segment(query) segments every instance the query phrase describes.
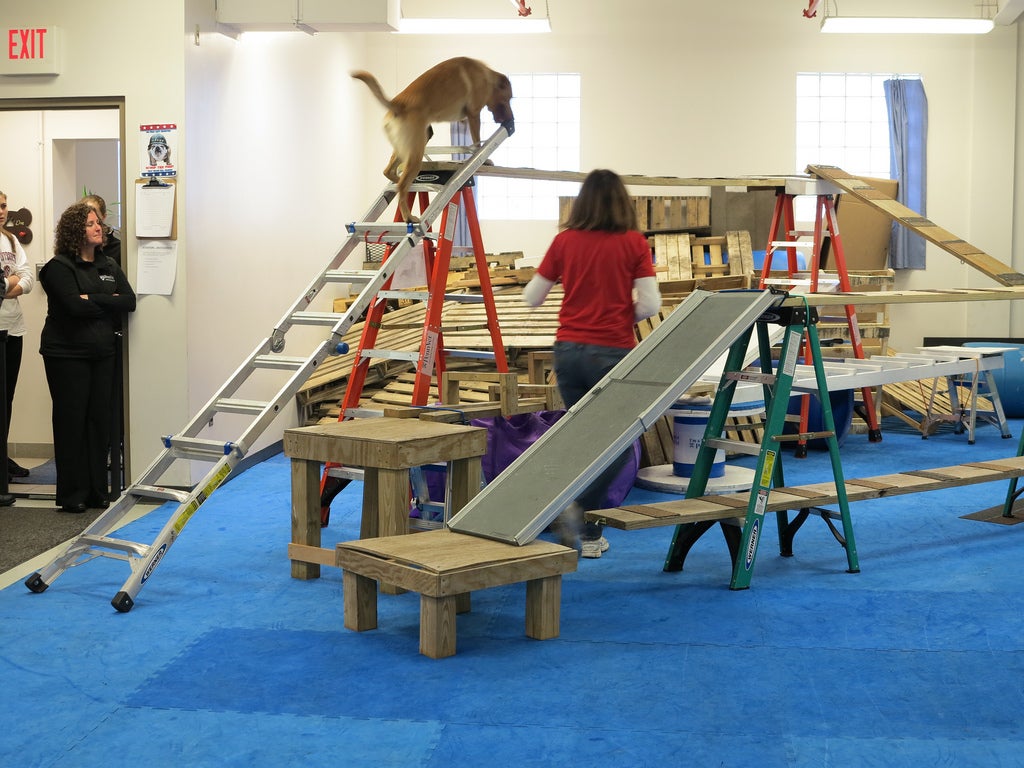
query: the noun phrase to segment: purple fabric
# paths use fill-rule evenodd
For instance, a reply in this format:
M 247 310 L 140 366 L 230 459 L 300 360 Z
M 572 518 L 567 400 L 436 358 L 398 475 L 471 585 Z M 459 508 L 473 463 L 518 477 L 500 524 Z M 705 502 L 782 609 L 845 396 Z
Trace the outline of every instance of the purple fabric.
M 471 420 L 470 425 L 487 429 L 487 448 L 482 460 L 482 473 L 486 483 L 490 483 L 543 434 L 562 417 L 565 410 L 557 410 L 515 414 L 509 417 L 494 417 Z M 640 465 L 641 447 L 639 440 L 634 443 L 632 460 L 627 462 L 608 489 L 605 506 L 612 507 L 620 505 L 634 485 Z M 446 471 L 440 469 L 425 473 L 428 489 L 432 501 L 442 501 L 445 495 Z

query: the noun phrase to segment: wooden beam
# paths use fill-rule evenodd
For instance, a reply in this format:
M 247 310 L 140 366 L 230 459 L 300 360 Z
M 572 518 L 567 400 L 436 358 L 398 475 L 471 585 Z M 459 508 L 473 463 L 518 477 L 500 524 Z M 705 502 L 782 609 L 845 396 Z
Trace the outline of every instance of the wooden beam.
M 1024 275 L 1016 271 L 1013 267 L 1002 262 L 934 223 L 878 190 L 869 183 L 834 166 L 810 165 L 807 169 L 810 174 L 833 183 L 845 193 L 849 194 L 863 202 L 1005 286 L 1024 286 Z
M 1016 287 L 981 289 L 949 289 L 832 293 L 823 293 L 791 295 L 782 302 L 783 306 L 791 307 L 807 305 L 816 307 L 872 304 L 940 303 L 949 302 L 988 301 L 1024 299 L 1024 286 Z

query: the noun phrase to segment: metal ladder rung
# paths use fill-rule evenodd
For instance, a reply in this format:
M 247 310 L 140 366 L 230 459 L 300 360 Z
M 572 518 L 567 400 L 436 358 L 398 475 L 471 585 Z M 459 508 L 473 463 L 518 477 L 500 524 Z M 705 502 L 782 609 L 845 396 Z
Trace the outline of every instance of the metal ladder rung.
M 418 362 L 420 352 L 414 351 L 410 352 L 397 350 L 375 349 L 364 349 L 361 353 L 361 358 L 374 358 L 396 360 L 411 362 Z
M 425 233 L 421 223 L 413 222 L 392 222 L 388 223 L 370 222 L 352 222 L 345 226 L 349 234 L 358 234 L 369 235 L 380 238 L 384 241 L 399 241 L 409 236 L 423 237 Z
M 367 418 L 382 417 L 384 413 L 383 409 L 378 409 L 362 407 L 353 407 L 346 410 L 346 415 L 353 418 Z
M 343 317 L 340 313 L 317 312 L 308 312 L 300 311 L 292 314 L 291 319 L 294 324 L 300 325 L 323 326 L 333 326 L 339 323 Z
M 709 438 L 704 441 L 707 445 L 716 449 L 721 449 L 729 452 L 756 456 L 760 454 L 761 448 L 760 444 L 750 443 L 724 438 Z
M 359 283 L 363 284 L 371 282 L 378 274 L 378 271 L 366 270 L 327 270 L 323 275 L 325 282 L 352 283 L 354 284 Z
M 773 248 L 814 248 L 814 242 L 810 241 L 799 241 L 795 240 L 793 241 L 772 241 L 769 245 Z
M 133 495 L 141 498 L 152 499 L 160 499 L 166 501 L 175 501 L 179 503 L 183 503 L 188 499 L 190 494 L 187 492 L 159 486 L 143 485 L 133 485 L 128 491 Z
M 771 386 L 775 384 L 778 378 L 775 373 L 770 373 L 750 371 L 735 371 L 731 372 L 726 372 L 725 377 L 728 380 L 740 382 L 758 383 Z
M 253 366 L 257 368 L 287 370 L 300 370 L 307 362 L 306 358 L 296 357 L 289 357 L 273 354 L 269 355 L 258 355 L 253 358 Z
M 82 534 L 76 542 L 88 545 L 88 547 L 95 547 L 133 554 L 142 557 L 149 553 L 152 546 L 135 542 L 105 536 L 101 536 L 89 534 Z M 101 557 L 104 553 L 95 553 Z
M 271 404 L 264 401 L 257 401 L 228 398 L 220 398 L 214 402 L 213 406 L 216 411 L 220 412 L 244 414 L 257 414 L 262 413 Z
M 343 466 L 327 467 L 326 472 L 328 476 L 338 478 L 352 480 L 364 480 L 364 471 L 362 468 Z
M 217 460 L 234 452 L 241 454 L 241 448 L 236 443 L 185 437 L 175 435 L 163 437 L 164 446 L 177 458 L 200 460 L 204 461 Z
M 447 357 L 454 357 L 468 359 L 491 360 L 495 359 L 495 352 L 488 350 L 452 349 L 447 348 L 444 350 Z
M 416 301 L 427 301 L 430 295 L 428 291 L 387 290 L 381 290 L 376 293 L 378 298 L 389 299 L 400 299 Z

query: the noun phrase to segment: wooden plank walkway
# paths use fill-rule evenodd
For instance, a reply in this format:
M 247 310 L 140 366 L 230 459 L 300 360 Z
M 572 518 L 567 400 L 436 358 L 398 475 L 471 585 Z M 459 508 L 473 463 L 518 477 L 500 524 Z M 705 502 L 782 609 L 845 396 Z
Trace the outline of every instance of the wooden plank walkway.
M 845 490 L 849 502 L 951 488 L 1024 476 L 1024 457 L 1017 456 L 933 469 L 915 470 L 867 478 L 845 480 Z M 587 518 L 620 530 L 633 530 L 709 521 L 720 521 L 745 517 L 750 498 L 750 492 L 729 493 L 640 505 L 625 506 L 588 512 Z M 834 480 L 821 483 L 773 488 L 769 495 L 766 512 L 776 512 L 837 504 L 838 496 Z

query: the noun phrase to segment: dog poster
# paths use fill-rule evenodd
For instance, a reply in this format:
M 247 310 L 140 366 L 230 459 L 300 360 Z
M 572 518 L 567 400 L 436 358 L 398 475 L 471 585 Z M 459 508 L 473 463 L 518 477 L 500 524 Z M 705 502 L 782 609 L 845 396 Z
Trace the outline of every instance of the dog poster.
M 141 168 L 140 177 L 164 177 L 176 175 L 175 159 L 177 151 L 177 132 L 175 124 L 152 124 L 140 126 L 140 160 Z

